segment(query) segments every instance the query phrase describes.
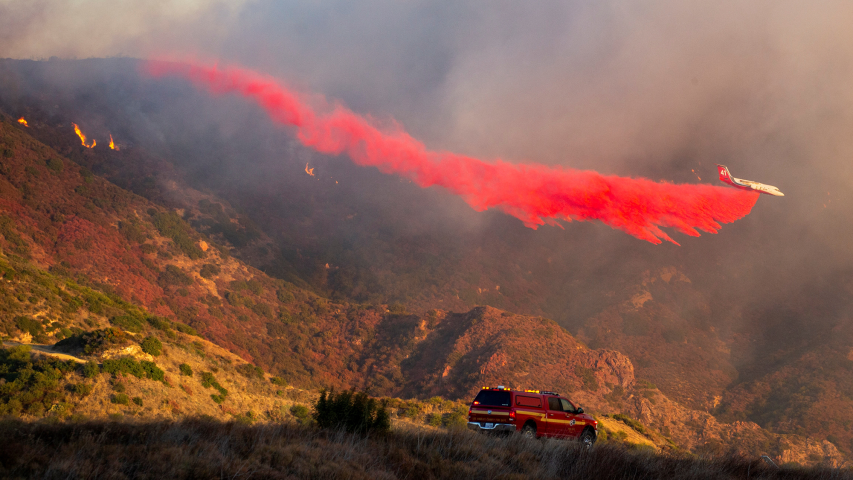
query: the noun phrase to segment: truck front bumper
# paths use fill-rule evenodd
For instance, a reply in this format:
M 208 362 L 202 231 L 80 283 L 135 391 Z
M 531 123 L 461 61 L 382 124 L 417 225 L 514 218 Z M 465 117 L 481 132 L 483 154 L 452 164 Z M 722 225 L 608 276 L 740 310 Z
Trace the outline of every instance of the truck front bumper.
M 467 424 L 468 428 L 475 431 L 490 432 L 512 432 L 516 431 L 516 425 L 511 423 L 497 423 L 475 422 L 468 422 Z

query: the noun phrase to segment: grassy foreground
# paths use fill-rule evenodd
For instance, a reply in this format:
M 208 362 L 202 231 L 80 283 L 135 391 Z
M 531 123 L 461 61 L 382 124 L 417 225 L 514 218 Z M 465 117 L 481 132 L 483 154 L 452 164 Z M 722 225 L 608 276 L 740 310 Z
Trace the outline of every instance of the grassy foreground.
M 117 422 L 37 423 L 9 420 L 0 423 L 0 478 L 225 478 L 408 479 L 448 478 L 453 479 L 593 478 L 624 479 L 661 478 L 676 479 L 734 478 L 791 479 L 811 478 L 830 479 L 853 478 L 850 470 L 773 468 L 760 461 L 733 457 L 710 459 L 680 458 L 630 450 L 616 444 L 599 444 L 590 452 L 581 452 L 576 443 L 552 440 L 526 440 L 518 436 L 498 437 L 479 435 L 465 431 L 432 432 L 396 430 L 386 435 L 369 437 L 290 424 L 249 425 L 202 420 L 139 423 Z

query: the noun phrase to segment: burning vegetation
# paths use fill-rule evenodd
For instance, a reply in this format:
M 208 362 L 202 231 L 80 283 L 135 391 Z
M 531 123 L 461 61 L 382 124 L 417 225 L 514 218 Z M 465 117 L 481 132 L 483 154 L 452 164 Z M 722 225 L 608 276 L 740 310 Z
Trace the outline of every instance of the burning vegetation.
M 28 123 L 24 117 L 21 117 L 16 121 L 20 124 L 26 127 L 29 127 Z
M 92 139 L 91 145 L 87 145 L 87 138 L 82 132 L 79 127 L 76 123 L 72 123 L 75 132 L 80 139 L 83 146 L 87 148 L 94 148 L 96 145 L 96 140 Z

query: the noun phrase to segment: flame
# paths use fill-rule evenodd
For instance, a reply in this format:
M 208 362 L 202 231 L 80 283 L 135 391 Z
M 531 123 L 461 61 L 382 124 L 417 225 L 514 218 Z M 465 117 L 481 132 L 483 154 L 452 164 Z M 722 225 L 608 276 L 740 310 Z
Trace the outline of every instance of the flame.
M 86 137 L 81 131 L 78 125 L 74 123 L 72 123 L 73 126 L 76 134 L 77 134 L 80 139 L 83 146 L 87 148 L 92 148 L 96 146 L 96 142 L 95 139 L 92 139 L 92 146 L 86 145 Z
M 24 117 L 22 117 L 17 120 L 18 122 L 19 123 L 26 127 L 28 127 L 28 124 Z
M 110 133 L 110 137 L 109 148 L 113 150 L 119 150 L 116 146 Z
M 701 177 L 696 173 L 694 169 L 691 169 L 691 173 L 692 172 L 696 175 L 697 179 L 701 181 Z
M 315 168 L 308 168 L 308 163 L 306 163 L 305 170 L 306 173 L 311 176 L 312 176 L 316 175 L 313 173 L 314 169 Z

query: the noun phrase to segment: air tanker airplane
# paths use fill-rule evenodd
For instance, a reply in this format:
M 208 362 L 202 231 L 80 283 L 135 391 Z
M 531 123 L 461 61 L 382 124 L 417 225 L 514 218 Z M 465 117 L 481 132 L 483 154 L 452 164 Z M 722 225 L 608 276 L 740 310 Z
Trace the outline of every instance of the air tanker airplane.
M 729 185 L 742 189 L 749 190 L 754 190 L 766 194 L 777 196 L 785 196 L 777 187 L 756 182 L 732 177 L 727 167 L 723 165 L 717 165 L 719 172 L 720 180 Z

